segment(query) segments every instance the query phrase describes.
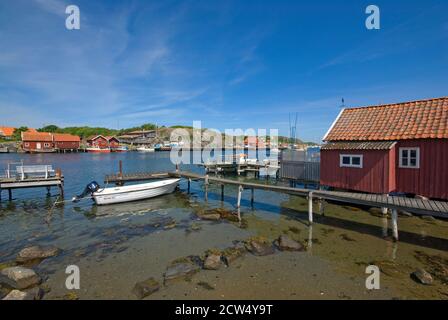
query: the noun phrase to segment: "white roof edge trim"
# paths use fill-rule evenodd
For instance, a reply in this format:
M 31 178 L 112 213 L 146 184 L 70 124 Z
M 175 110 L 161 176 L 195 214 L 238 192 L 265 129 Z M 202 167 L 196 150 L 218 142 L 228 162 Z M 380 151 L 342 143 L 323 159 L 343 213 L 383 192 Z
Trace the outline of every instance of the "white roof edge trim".
M 322 139 L 322 141 L 326 142 L 326 138 L 331 131 L 334 127 L 340 118 L 342 114 L 345 110 L 347 108 L 343 108 L 339 113 L 337 117 L 332 124 Z

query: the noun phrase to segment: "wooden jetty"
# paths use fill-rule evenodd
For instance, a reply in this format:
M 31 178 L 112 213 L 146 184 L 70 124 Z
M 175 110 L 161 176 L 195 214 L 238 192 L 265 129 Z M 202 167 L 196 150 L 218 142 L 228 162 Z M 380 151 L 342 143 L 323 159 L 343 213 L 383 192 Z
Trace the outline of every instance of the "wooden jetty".
M 10 163 L 5 171 L 5 175 L 0 177 L 0 202 L 1 200 L 1 194 L 2 190 L 8 190 L 8 197 L 11 202 L 12 198 L 12 189 L 35 188 L 40 188 L 45 187 L 48 194 L 52 187 L 58 187 L 61 196 L 63 197 L 64 193 L 63 184 L 64 186 L 64 178 L 60 170 L 54 170 L 51 165 L 23 165 L 23 163 Z M 15 168 L 13 169 L 14 164 Z
M 324 200 L 328 200 L 392 210 L 392 227 L 394 239 L 398 240 L 398 210 L 412 212 L 416 214 L 434 216 L 448 219 L 448 202 L 436 201 L 383 195 L 348 192 L 330 191 L 290 187 L 240 181 L 222 178 L 217 176 L 204 175 L 176 170 L 175 172 L 161 173 L 147 173 L 123 174 L 120 165 L 120 173 L 116 175 L 107 175 L 104 182 L 122 184 L 126 182 L 166 178 L 170 177 L 187 179 L 189 193 L 192 181 L 204 181 L 205 197 L 207 201 L 209 184 L 214 183 L 221 186 L 221 198 L 224 199 L 224 191 L 225 185 L 236 186 L 238 191 L 236 208 L 240 208 L 242 195 L 243 190 L 251 190 L 251 203 L 254 204 L 254 191 L 255 189 L 281 193 L 305 197 L 308 199 L 308 218 L 310 225 L 313 223 L 313 201 L 317 201 L 319 206 L 319 213 L 324 215 Z

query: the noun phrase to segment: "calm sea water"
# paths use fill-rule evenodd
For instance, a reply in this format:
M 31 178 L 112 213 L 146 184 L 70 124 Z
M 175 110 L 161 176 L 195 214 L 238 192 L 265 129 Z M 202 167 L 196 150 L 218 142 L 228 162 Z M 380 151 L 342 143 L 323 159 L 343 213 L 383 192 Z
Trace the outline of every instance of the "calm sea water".
M 193 281 L 165 287 L 150 297 L 161 299 L 174 298 L 272 298 L 290 299 L 329 298 L 427 298 L 442 299 L 447 297 L 448 269 L 448 223 L 444 221 L 429 221 L 416 217 L 401 217 L 399 222 L 401 240 L 398 244 L 384 239 L 390 232 L 387 218 L 381 218 L 362 208 L 329 204 L 325 207 L 326 217 L 316 215 L 313 227 L 309 228 L 307 222 L 307 201 L 302 198 L 256 190 L 255 205 L 251 206 L 249 192 L 243 194 L 241 214 L 245 223 L 199 221 L 196 213 L 221 207 L 235 212 L 237 189 L 226 186 L 224 202 L 220 196 L 220 187 L 211 185 L 208 202 L 204 201 L 203 185 L 194 181 L 190 195 L 186 191 L 186 182 L 182 181 L 179 190 L 170 195 L 139 202 L 99 207 L 89 200 L 74 204 L 68 201 L 52 208 L 58 196 L 58 189 L 54 189 L 48 198 L 45 189 L 15 190 L 13 202 L 6 201 L 7 193 L 3 191 L 3 201 L 0 205 L 0 264 L 13 261 L 20 249 L 30 245 L 53 245 L 62 249 L 62 255 L 49 259 L 34 267 L 44 278 L 51 291 L 45 296 L 49 299 L 60 299 L 69 292 L 65 287 L 65 267 L 71 263 L 80 266 L 82 274 L 82 288 L 75 294 L 84 299 L 111 298 L 134 299 L 131 292 L 134 284 L 149 277 L 163 281 L 162 274 L 171 260 L 190 255 L 201 255 L 209 248 L 225 249 L 235 240 L 243 240 L 255 235 L 273 240 L 283 233 L 309 246 L 306 253 L 280 253 L 267 257 L 244 256 L 235 267 L 197 274 Z M 167 152 L 143 153 L 110 154 L 0 154 L 0 168 L 6 167 L 7 163 L 23 160 L 25 164 L 51 164 L 64 173 L 66 200 L 81 192 L 88 182 L 95 180 L 103 184 L 104 176 L 118 171 L 118 162 L 122 159 L 125 172 L 159 172 L 175 170 Z M 365 267 L 372 263 L 378 264 L 386 270 L 382 277 L 383 288 L 378 293 L 365 290 Z M 435 282 L 433 286 L 420 286 L 408 276 L 419 267 L 423 267 L 434 274 Z M 194 165 L 184 165 L 181 169 L 201 173 L 203 169 Z M 248 177 L 233 177 L 237 179 L 255 179 Z M 277 183 L 260 180 L 259 183 Z M 204 290 L 203 282 L 208 284 Z

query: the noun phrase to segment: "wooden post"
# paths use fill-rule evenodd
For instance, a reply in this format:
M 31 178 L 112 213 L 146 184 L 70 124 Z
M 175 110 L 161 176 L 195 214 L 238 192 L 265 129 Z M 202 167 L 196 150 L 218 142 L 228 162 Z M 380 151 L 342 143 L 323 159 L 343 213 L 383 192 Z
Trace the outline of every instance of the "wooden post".
M 123 176 L 123 171 L 122 164 L 122 160 L 119 160 L 119 176 L 122 180 Z
M 188 193 L 190 193 L 190 189 L 191 185 L 190 187 L 191 183 L 191 178 L 188 178 Z
M 241 202 L 241 200 L 243 188 L 241 185 L 239 185 L 238 190 L 237 206 L 237 208 L 240 208 Z
M 254 188 L 252 188 L 251 191 L 251 204 L 253 207 L 254 203 Z
M 208 173 L 205 177 L 205 201 L 208 201 L 208 192 L 209 178 Z
M 47 191 L 47 196 L 51 196 L 51 187 L 49 186 L 46 187 Z
M 224 201 L 224 184 L 221 184 L 221 201 Z
M 392 221 L 393 239 L 396 241 L 398 241 L 399 237 L 398 236 L 398 213 L 396 209 L 393 209 L 392 212 Z
M 9 187 L 8 191 L 8 195 L 9 201 L 12 201 L 12 191 Z
M 325 216 L 324 207 L 324 199 L 321 198 L 318 203 L 319 213 L 320 215 Z
M 313 197 L 312 192 L 309 192 L 308 197 L 308 207 L 309 219 L 309 223 L 312 224 L 313 222 Z
M 384 207 L 382 207 L 381 210 L 383 215 L 387 215 L 388 213 L 388 208 Z M 388 194 L 384 194 L 383 196 L 388 197 Z

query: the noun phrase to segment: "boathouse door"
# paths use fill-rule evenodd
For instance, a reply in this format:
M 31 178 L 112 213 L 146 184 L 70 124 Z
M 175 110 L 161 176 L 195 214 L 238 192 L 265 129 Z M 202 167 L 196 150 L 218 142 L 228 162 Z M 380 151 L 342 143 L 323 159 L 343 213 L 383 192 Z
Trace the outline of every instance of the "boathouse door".
M 41 143 L 37 143 L 36 146 L 36 147 L 39 151 L 41 148 Z

